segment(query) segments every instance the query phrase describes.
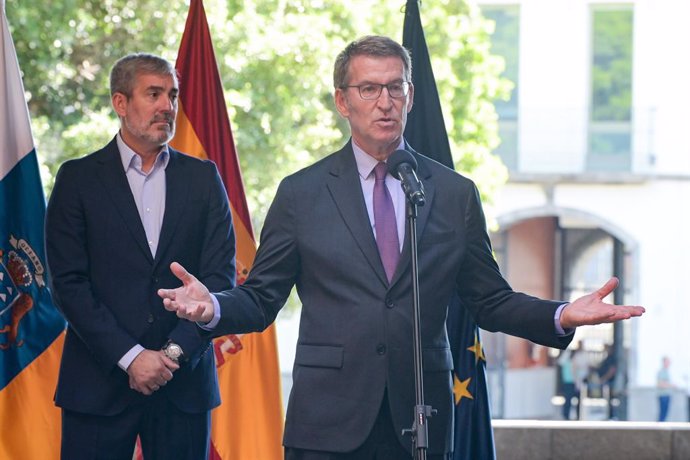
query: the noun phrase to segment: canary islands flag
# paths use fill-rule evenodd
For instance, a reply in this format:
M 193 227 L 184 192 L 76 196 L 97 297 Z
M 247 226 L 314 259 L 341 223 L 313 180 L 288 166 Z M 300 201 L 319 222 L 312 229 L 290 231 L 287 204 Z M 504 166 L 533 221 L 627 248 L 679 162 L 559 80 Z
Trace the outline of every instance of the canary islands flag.
M 18 62 L 5 13 L 5 0 L 0 0 L 0 127 L 0 426 L 0 459 L 57 459 L 60 451 L 60 413 L 53 402 L 65 326 L 65 322 L 52 304 L 48 289 L 43 236 L 45 202 Z
M 170 144 L 176 149 L 201 158 L 207 158 L 215 162 L 228 192 L 236 238 L 237 284 L 244 282 L 254 261 L 256 247 L 243 188 L 241 174 L 206 16 L 201 0 L 192 0 L 176 63 L 180 81 L 179 107 L 175 137 Z M 215 339 L 214 345 L 222 404 L 212 412 L 211 459 L 250 459 L 275 460 L 284 458 L 281 444 L 283 417 L 275 326 L 271 326 L 262 333 L 254 333 L 241 336 L 231 335 Z

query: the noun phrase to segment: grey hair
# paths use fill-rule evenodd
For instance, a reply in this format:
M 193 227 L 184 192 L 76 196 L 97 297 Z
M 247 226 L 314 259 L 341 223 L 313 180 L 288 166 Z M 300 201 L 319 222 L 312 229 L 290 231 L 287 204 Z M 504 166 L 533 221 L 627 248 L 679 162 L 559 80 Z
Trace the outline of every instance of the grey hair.
M 358 56 L 393 57 L 398 57 L 402 60 L 404 67 L 405 81 L 411 81 L 412 65 L 409 51 L 401 45 L 390 38 L 384 36 L 369 35 L 360 38 L 348 44 L 344 50 L 339 53 L 335 61 L 333 77 L 334 88 L 340 88 L 348 84 L 347 83 L 350 62 L 353 57 Z
M 177 84 L 177 71 L 170 62 L 156 55 L 145 53 L 133 53 L 120 58 L 114 65 L 110 74 L 110 90 L 111 96 L 119 92 L 130 98 L 135 84 L 136 77 L 141 74 L 149 74 L 165 76 L 171 76 Z

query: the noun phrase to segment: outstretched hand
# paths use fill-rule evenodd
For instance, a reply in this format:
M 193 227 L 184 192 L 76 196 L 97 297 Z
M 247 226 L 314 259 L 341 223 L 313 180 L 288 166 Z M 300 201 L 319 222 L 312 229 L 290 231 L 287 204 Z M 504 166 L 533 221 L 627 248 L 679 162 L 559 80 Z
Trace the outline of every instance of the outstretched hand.
M 611 293 L 618 285 L 618 278 L 612 277 L 598 290 L 577 299 L 565 307 L 561 314 L 560 321 L 561 325 L 564 329 L 568 329 L 584 325 L 594 325 L 604 323 L 609 323 L 641 316 L 645 311 L 644 307 L 638 306 L 615 305 L 603 302 L 603 299 Z
M 174 261 L 170 266 L 172 273 L 184 284 L 180 287 L 175 289 L 158 289 L 158 295 L 163 299 L 164 307 L 170 311 L 176 312 L 177 316 L 188 320 L 206 323 L 213 319 L 214 309 L 213 303 L 209 289 L 196 278 L 188 272 L 183 266 Z

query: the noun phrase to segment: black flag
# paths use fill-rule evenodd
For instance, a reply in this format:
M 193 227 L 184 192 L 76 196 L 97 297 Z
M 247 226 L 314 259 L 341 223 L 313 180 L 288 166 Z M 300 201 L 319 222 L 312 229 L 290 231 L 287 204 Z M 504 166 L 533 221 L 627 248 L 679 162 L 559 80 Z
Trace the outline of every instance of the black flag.
M 447 326 L 454 362 L 454 375 L 455 427 L 453 460 L 494 459 L 495 453 L 485 370 L 485 359 L 477 325 L 462 304 L 458 297 L 454 295 L 449 305 Z M 411 52 L 412 64 L 412 80 L 414 87 L 414 105 L 409 115 L 404 137 L 415 150 L 450 168 L 454 167 L 440 102 L 420 17 L 418 0 L 407 0 L 403 31 L 403 45 Z
M 406 6 L 403 33 L 403 46 L 410 50 L 412 61 L 412 82 L 414 86 L 414 105 L 408 116 L 408 120 L 404 134 L 405 138 L 415 150 L 431 158 L 452 169 L 454 168 L 447 133 L 445 128 L 441 106 L 424 34 L 421 23 L 419 10 L 417 1 L 408 0 Z

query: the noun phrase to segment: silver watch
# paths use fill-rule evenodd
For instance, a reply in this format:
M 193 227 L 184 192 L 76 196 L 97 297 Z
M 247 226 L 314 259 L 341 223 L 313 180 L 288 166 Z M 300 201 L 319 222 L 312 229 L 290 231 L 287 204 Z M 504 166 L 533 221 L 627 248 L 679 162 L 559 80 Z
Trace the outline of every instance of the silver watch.
M 183 351 L 180 345 L 172 341 L 168 341 L 162 349 L 163 353 L 170 359 L 177 363 L 183 356 Z

